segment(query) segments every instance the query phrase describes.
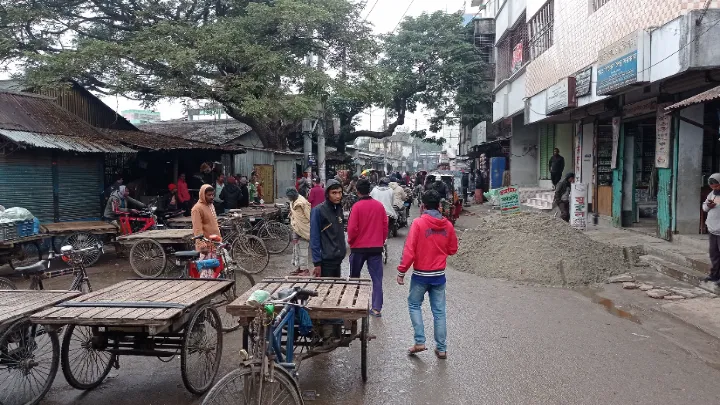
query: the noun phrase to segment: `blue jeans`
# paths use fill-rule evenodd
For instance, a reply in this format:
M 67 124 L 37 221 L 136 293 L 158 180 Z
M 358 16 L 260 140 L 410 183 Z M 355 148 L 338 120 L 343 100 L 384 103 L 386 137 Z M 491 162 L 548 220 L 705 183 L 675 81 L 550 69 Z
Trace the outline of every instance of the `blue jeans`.
M 437 350 L 441 352 L 446 352 L 446 284 L 434 285 L 421 283 L 411 280 L 408 302 L 410 318 L 414 329 L 414 339 L 416 345 L 425 345 L 425 340 L 424 326 L 422 314 L 422 305 L 426 291 L 429 296 L 430 305 L 434 320 L 434 335 Z

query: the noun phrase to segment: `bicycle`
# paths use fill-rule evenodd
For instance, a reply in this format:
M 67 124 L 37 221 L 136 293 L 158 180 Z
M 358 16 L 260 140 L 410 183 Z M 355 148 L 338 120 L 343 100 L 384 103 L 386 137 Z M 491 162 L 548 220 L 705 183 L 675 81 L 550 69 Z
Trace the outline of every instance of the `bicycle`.
M 249 273 L 256 274 L 264 270 L 269 263 L 269 252 L 265 243 L 262 239 L 257 236 L 250 234 L 240 210 L 230 210 L 230 215 L 219 222 L 220 229 L 224 240 L 231 244 L 231 257 L 236 261 L 243 261 L 245 270 Z
M 211 278 L 220 278 L 235 281 L 233 288 L 225 292 L 220 299 L 212 302 L 212 306 L 217 309 L 220 316 L 223 332 L 229 332 L 237 330 L 240 326 L 238 318 L 228 314 L 224 308 L 236 299 L 238 286 L 242 292 L 249 290 L 255 283 L 253 277 L 233 260 L 229 251 L 229 243 L 220 241 L 220 237 L 212 234 L 209 239 L 200 234 L 192 240 L 202 240 L 212 246 L 211 252 L 216 253 L 218 258 L 199 260 L 201 253 L 197 251 L 179 251 L 174 253 L 176 261 L 175 265 L 184 266 L 185 270 L 179 278 L 201 278 L 203 270 L 212 270 Z
M 294 341 L 295 323 L 298 308 L 303 308 L 310 297 L 319 296 L 316 291 L 295 287 L 291 290 L 283 290 L 278 294 L 287 294 L 284 298 L 268 301 L 269 295 L 263 300 L 254 293 L 247 302 L 257 308 L 256 316 L 251 322 L 250 327 L 258 338 L 248 354 L 243 348 L 241 355 L 244 359 L 240 367 L 223 377 L 210 391 L 204 400 L 202 405 L 302 405 L 301 391 L 295 378 L 296 370 L 291 346 L 284 352 L 281 346 L 284 331 L 287 343 Z M 276 304 L 284 307 L 278 315 L 274 316 Z
M 292 236 L 291 228 L 287 225 L 279 221 L 269 219 L 263 209 L 263 211 L 259 217 L 251 216 L 240 217 L 235 219 L 242 218 L 242 233 L 254 235 L 262 239 L 266 246 L 269 253 L 274 254 L 279 254 L 285 251 L 290 244 Z
M 63 246 L 59 255 L 50 250 L 48 258 L 40 261 L 33 265 L 15 268 L 15 273 L 30 280 L 29 290 L 44 290 L 43 280 L 60 276 L 74 274 L 69 290 L 79 291 L 86 293 L 92 291 L 89 278 L 86 271 L 84 257 L 86 253 L 101 255 L 104 251 L 102 244 L 98 243 L 97 245 L 75 250 L 72 246 Z M 70 267 L 65 269 L 49 271 L 51 260 L 61 257 Z M 0 278 L 0 289 L 17 289 L 15 285 L 11 280 L 4 278 Z

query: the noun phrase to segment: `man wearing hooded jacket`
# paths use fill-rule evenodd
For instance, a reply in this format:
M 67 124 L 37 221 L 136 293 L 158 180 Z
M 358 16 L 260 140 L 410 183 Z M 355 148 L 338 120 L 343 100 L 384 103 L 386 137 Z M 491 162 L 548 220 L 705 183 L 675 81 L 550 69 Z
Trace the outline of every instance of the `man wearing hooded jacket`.
M 343 193 L 341 184 L 332 179 L 327 182 L 325 193 L 325 201 L 312 209 L 310 224 L 310 241 L 314 266 L 313 275 L 317 277 L 341 277 L 341 264 L 346 254 L 346 243 L 344 233 L 344 212 L 341 204 Z

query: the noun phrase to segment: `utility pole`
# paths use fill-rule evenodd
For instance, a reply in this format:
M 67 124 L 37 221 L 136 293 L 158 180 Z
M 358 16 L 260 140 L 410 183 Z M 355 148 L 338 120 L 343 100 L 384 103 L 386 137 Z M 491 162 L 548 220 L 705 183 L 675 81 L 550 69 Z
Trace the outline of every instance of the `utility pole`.
M 387 138 L 384 138 L 383 141 L 384 156 L 383 165 L 384 163 L 383 170 L 386 174 L 388 171 L 387 166 L 388 168 L 387 151 Z M 384 109 L 383 131 L 387 130 L 388 123 L 387 108 Z
M 321 119 L 317 126 L 318 146 L 318 169 L 320 178 L 323 184 L 326 184 L 326 147 L 324 129 L 324 120 Z

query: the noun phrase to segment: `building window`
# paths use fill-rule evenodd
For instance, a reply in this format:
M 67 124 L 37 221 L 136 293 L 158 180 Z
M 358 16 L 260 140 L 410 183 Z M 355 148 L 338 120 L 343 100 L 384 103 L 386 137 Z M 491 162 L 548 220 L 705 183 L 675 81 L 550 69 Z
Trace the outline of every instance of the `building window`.
M 498 43 L 497 48 L 496 73 L 496 83 L 506 80 L 523 67 L 529 61 L 528 30 L 525 21 L 525 16 L 524 14 L 519 18 L 519 22 L 515 28 L 509 30 L 505 38 Z
M 553 45 L 554 12 L 554 1 L 550 0 L 532 17 L 528 24 L 530 52 L 531 59 L 535 59 Z
M 609 3 L 610 0 L 590 0 L 590 12 L 592 13 L 596 11 L 601 7 L 608 3 Z
M 493 63 L 493 59 L 495 36 L 494 34 L 476 34 L 475 37 L 475 46 L 482 60 L 487 63 Z

